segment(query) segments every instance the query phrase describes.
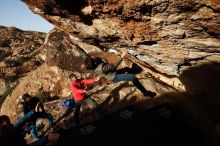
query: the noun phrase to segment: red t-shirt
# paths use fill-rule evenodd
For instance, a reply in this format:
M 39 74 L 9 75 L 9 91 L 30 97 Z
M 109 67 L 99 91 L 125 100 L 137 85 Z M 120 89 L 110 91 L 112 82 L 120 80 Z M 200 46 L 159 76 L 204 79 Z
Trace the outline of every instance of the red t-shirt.
M 73 97 L 75 101 L 80 101 L 84 99 L 84 94 L 85 90 L 84 89 L 84 85 L 89 84 L 94 84 L 94 80 L 90 79 L 89 80 L 85 80 L 73 81 L 71 83 L 71 87 L 70 87 L 72 91 Z

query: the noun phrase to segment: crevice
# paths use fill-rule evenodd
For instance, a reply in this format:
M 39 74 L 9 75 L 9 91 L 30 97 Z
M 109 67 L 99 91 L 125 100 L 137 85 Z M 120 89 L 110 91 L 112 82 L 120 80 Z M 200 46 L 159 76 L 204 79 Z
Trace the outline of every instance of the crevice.
M 212 9 L 214 13 L 220 13 L 220 9 L 216 9 L 210 6 L 206 6 L 207 8 Z
M 93 44 L 92 45 L 96 46 L 102 50 L 106 50 L 106 45 L 102 45 L 102 44 L 106 44 L 110 43 L 111 44 L 115 42 L 119 41 L 120 37 L 116 36 L 112 36 L 104 37 L 100 38 L 96 36 L 90 36 L 92 37 L 88 37 L 83 40 L 89 44 Z
M 103 37 L 99 39 L 103 42 L 111 43 L 116 42 L 121 38 L 117 36 L 109 36 L 107 37 Z
M 214 28 L 211 29 L 213 30 L 209 29 L 208 28 L 207 33 L 215 38 L 216 38 L 220 39 L 220 32 Z
M 153 15 L 152 14 L 152 12 L 153 6 L 151 5 L 146 6 L 146 5 L 141 6 L 143 7 L 139 7 L 141 8 L 137 11 L 144 15 L 149 16 Z
M 125 22 L 130 22 L 131 20 L 137 22 L 141 22 L 146 21 L 144 22 L 149 21 L 151 20 L 143 20 L 142 17 L 140 19 L 136 18 L 133 17 L 135 16 L 128 16 L 130 17 L 126 16 L 122 16 L 121 19 Z
M 89 26 L 93 25 L 93 20 L 96 18 L 90 15 L 88 15 L 80 14 L 79 17 L 80 15 L 80 20 L 84 23 Z
M 138 42 L 137 45 L 149 45 L 150 46 L 158 44 L 157 41 L 141 41 L 143 42 Z
M 181 39 L 185 39 L 187 37 L 185 31 L 184 33 L 181 38 Z
M 101 49 L 101 50 L 105 50 L 107 48 L 99 43 L 101 43 L 99 39 L 95 38 L 94 38 L 88 37 L 90 38 L 86 38 L 83 40 L 89 44 L 91 44 Z

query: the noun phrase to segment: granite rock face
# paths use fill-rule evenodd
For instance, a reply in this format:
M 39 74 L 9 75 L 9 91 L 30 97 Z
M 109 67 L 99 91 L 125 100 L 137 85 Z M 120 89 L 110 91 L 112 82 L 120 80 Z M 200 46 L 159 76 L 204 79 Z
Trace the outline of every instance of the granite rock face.
M 47 35 L 45 41 L 42 48 L 41 57 L 49 66 L 56 66 L 62 69 L 64 69 L 70 71 L 82 71 L 81 66 L 84 62 L 84 61 L 79 52 L 75 51 L 75 48 L 76 46 L 77 45 L 85 50 L 84 51 L 88 54 L 92 52 L 96 52 L 96 53 L 101 51 L 100 49 L 96 47 L 82 42 L 78 42 L 76 41 L 76 45 L 69 43 L 64 40 L 64 37 L 69 37 L 69 34 L 57 28 L 53 28 Z
M 129 54 L 127 58 L 131 62 L 138 65 L 142 70 L 136 75 L 147 89 L 157 93 L 157 97 L 152 100 L 144 97 L 132 85 L 128 83 L 105 85 L 104 89 L 94 94 L 92 98 L 99 102 L 104 109 L 109 109 L 109 112 L 114 111 L 128 105 L 139 103 L 145 108 L 153 107 L 163 103 L 171 104 L 182 109 L 189 117 L 193 124 L 197 126 L 203 133 L 208 142 L 212 142 L 219 141 L 219 137 L 216 137 L 213 127 L 220 122 L 219 112 L 220 106 L 219 97 L 220 51 L 220 4 L 219 0 L 113 0 L 76 0 L 72 1 L 52 0 L 21 0 L 26 3 L 33 12 L 43 17 L 50 22 L 54 24 L 56 28 L 50 31 L 46 37 L 44 33 L 39 45 L 43 51 L 36 55 L 43 59 L 43 64 L 19 80 L 20 82 L 10 95 L 3 102 L 1 108 L 1 113 L 7 114 L 14 118 L 21 112 L 18 108 L 18 104 L 13 102 L 21 95 L 28 91 L 32 95 L 36 95 L 42 88 L 50 93 L 50 97 L 54 95 L 59 96 L 59 100 L 46 103 L 49 110 L 54 116 L 59 116 L 59 104 L 62 99 L 70 94 L 68 76 L 69 72 L 78 71 L 79 55 L 70 46 L 66 46 L 63 37 L 68 35 L 74 37 L 73 41 L 91 55 L 101 57 L 106 59 L 110 62 L 118 59 L 121 51 L 127 50 Z M 7 48 L 10 41 L 2 37 L 0 45 Z M 4 89 L 6 85 L 5 80 L 0 80 L 0 86 Z M 6 66 L 5 62 L 1 61 L 1 67 Z M 13 50 L 9 55 L 14 54 L 19 51 Z M 26 38 L 33 38 L 32 35 Z M 9 65 L 14 66 L 13 62 Z M 27 48 L 22 51 L 28 51 Z
M 25 31 L 18 29 L 14 27 L 8 27 L 0 26 L 0 86 L 0 95 L 2 95 L 5 91 L 7 87 L 8 86 L 22 76 L 35 69 L 40 65 L 41 65 L 42 61 L 39 56 L 41 49 L 40 49 L 43 44 L 46 35 L 45 33 L 29 31 Z
M 69 74 L 74 73 L 78 75 L 78 77 L 89 77 L 91 74 L 91 72 L 85 72 L 84 74 L 78 73 L 83 71 L 80 67 L 84 62 L 80 56 L 80 54 L 74 50 L 75 45 L 71 45 L 67 43 L 63 38 L 64 36 L 68 37 L 67 33 L 57 28 L 53 28 L 46 36 L 44 33 L 41 42 L 34 52 L 24 47 L 26 46 L 35 44 L 35 42 L 29 41 L 25 42 L 27 43 L 19 42 L 21 46 L 12 48 L 10 53 L 13 54 L 20 48 L 22 51 L 17 54 L 14 58 L 17 59 L 17 57 L 25 55 L 29 57 L 30 59 L 29 63 L 32 63 L 37 57 L 42 63 L 32 65 L 33 69 L 31 66 L 22 66 L 23 64 L 2 67 L 2 69 L 6 68 L 10 71 L 15 74 L 16 78 L 13 78 L 13 82 L 6 82 L 3 77 L 0 81 L 0 85 L 2 93 L 0 95 L 0 114 L 4 114 L 8 115 L 14 119 L 18 118 L 22 110 L 20 107 L 21 105 L 19 101 L 21 96 L 27 93 L 33 96 L 40 98 L 43 102 L 47 103 L 47 108 L 55 117 L 60 115 L 62 111 L 60 108 L 60 101 L 64 98 L 70 97 L 71 95 Z M 78 46 L 82 47 L 88 54 L 97 56 L 101 56 L 107 59 L 111 58 L 110 62 L 114 60 L 119 58 L 117 55 L 108 53 L 106 54 L 96 47 L 86 44 L 82 42 L 76 42 Z M 21 40 L 27 40 L 31 39 L 36 36 L 30 32 L 20 30 L 23 36 L 20 36 Z M 22 67 L 29 71 L 22 74 L 20 74 L 17 72 L 12 72 L 14 68 L 15 70 Z M 3 58 L 2 62 L 6 61 L 12 58 L 10 55 L 4 58 Z M 8 89 L 10 89 L 10 93 L 6 95 L 5 94 Z M 12 38 L 8 37 L 10 43 L 14 39 Z M 54 105 L 57 111 L 53 111 Z M 19 29 L 14 28 L 15 30 L 16 33 Z M 39 41 L 36 37 L 34 41 Z M 1 49 L 6 51 L 5 47 Z M 4 40 L 3 36 L 1 41 L 5 41 Z M 25 54 L 21 53 L 21 52 L 26 52 Z M 28 64 L 25 61 L 24 64 Z M 7 29 L 12 29 L 10 28 L 4 28 Z M 40 33 L 34 32 L 40 34 Z
M 205 60 L 209 57 L 215 55 L 219 56 L 220 48 L 220 2 L 217 0 L 135 0 L 80 0 L 67 2 L 50 0 L 23 0 L 33 12 L 42 16 L 50 22 L 72 35 L 89 44 L 96 46 L 105 51 L 109 49 L 121 50 L 126 49 L 137 64 L 143 65 L 143 67 L 150 68 L 150 72 L 161 80 L 184 90 L 183 84 L 179 81 L 179 77 L 183 71 L 192 67 L 200 61 Z

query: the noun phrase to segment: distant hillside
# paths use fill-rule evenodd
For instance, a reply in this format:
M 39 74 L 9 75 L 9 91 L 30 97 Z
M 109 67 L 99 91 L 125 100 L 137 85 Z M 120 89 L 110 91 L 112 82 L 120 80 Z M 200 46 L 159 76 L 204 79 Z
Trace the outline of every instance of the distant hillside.
M 44 41 L 46 34 L 41 32 L 28 31 L 24 31 L 14 27 L 8 27 L 0 26 L 0 95 L 1 95 L 5 96 L 8 88 L 13 83 L 21 76 L 34 69 L 39 66 L 42 62 L 38 55 L 41 50 L 41 47 Z

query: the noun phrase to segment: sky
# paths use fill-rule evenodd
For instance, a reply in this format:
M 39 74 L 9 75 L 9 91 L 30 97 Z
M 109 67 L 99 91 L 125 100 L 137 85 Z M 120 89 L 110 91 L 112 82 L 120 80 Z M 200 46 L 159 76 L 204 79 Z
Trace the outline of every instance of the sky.
M 36 14 L 35 14 L 29 9 L 27 5 L 19 0 L 0 0 L 0 25 L 7 26 L 11 26 L 24 30 L 38 31 L 42 32 L 46 32 L 50 31 L 53 27 L 53 25 L 44 19 L 40 16 Z

